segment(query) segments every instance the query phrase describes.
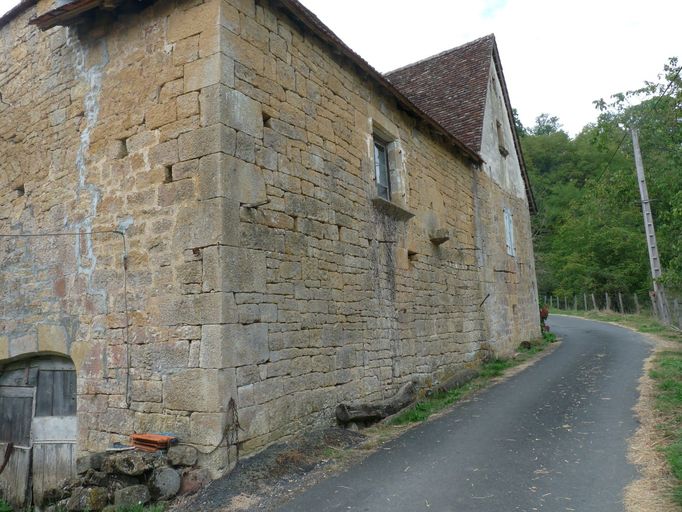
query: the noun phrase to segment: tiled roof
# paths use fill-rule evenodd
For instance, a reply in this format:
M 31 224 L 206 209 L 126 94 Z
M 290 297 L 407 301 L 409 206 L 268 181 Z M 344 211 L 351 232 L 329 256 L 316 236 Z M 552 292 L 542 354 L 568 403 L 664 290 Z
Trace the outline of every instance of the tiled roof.
M 463 142 L 473 151 L 480 152 L 483 121 L 489 76 L 495 42 L 494 35 L 489 35 L 445 52 L 390 72 L 384 76 L 420 108 L 432 117 L 452 134 Z
M 473 151 L 480 154 L 486 100 L 491 63 L 495 63 L 509 119 L 513 126 L 512 110 L 494 35 L 491 34 L 468 43 L 390 72 L 385 75 L 392 84 L 418 107 L 448 131 L 451 135 L 465 144 Z M 515 146 L 531 212 L 536 212 L 537 209 L 517 134 L 512 129 Z

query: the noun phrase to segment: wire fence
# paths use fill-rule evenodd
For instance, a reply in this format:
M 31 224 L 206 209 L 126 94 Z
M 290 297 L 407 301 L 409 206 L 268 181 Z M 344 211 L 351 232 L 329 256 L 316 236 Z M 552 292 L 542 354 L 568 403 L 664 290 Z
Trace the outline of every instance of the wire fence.
M 544 295 L 544 303 L 555 310 L 574 311 L 602 311 L 625 314 L 647 315 L 662 320 L 652 291 L 648 296 L 639 294 L 619 292 L 613 293 L 604 292 L 600 293 L 585 293 L 578 295 L 556 295 L 548 294 Z M 668 309 L 671 325 L 682 330 L 682 297 L 675 296 L 668 293 Z

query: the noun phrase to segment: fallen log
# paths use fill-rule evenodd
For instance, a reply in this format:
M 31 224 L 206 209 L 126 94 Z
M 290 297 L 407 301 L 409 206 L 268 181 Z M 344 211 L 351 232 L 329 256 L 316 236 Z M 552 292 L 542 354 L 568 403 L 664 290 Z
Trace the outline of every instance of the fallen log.
M 480 371 L 475 369 L 465 368 L 458 371 L 450 378 L 436 388 L 438 392 L 446 392 L 464 385 L 480 375 Z
M 417 392 L 415 384 L 410 382 L 403 385 L 394 396 L 388 399 L 377 403 L 369 404 L 364 403 L 350 404 L 339 404 L 336 408 L 336 416 L 339 422 L 343 424 L 360 421 L 365 422 L 377 421 L 392 415 L 403 409 L 415 401 L 417 397 Z

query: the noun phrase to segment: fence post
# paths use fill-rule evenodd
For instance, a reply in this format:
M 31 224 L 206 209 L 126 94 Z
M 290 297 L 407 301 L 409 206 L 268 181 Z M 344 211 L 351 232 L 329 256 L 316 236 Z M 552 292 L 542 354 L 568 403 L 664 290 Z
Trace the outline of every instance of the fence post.
M 588 308 L 587 303 L 587 295 L 588 294 L 584 293 L 584 309 L 586 312 Z
M 636 311 L 637 315 L 640 315 L 641 313 L 641 309 L 638 300 L 637 293 L 633 294 Z
M 612 310 L 611 309 L 610 297 L 608 293 L 609 292 L 605 292 L 605 309 L 608 311 Z
M 593 310 L 597 311 L 597 305 L 594 293 L 591 293 L 591 297 L 593 306 Z
M 623 305 L 623 301 L 621 292 L 618 292 L 618 296 L 620 311 L 621 314 L 625 314 L 624 308 Z

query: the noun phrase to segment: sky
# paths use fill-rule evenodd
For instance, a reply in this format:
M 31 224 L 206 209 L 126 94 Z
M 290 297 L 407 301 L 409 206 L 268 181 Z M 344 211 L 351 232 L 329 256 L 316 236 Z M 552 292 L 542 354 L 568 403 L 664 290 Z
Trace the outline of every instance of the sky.
M 533 126 L 537 116 L 544 112 L 558 116 L 566 131 L 574 136 L 587 123 L 595 121 L 597 113 L 591 102 L 615 93 L 640 87 L 645 80 L 655 80 L 670 56 L 682 56 L 682 38 L 678 23 L 682 16 L 682 1 L 672 0 L 470 0 L 301 0 L 349 46 L 381 72 L 386 72 L 491 33 L 495 33 L 512 105 L 517 109 L 524 125 Z M 0 0 L 0 14 L 16 4 L 18 0 Z

